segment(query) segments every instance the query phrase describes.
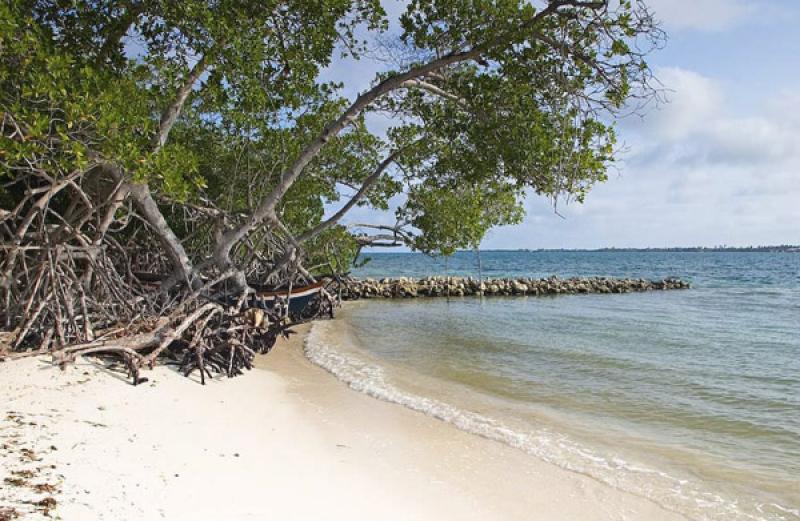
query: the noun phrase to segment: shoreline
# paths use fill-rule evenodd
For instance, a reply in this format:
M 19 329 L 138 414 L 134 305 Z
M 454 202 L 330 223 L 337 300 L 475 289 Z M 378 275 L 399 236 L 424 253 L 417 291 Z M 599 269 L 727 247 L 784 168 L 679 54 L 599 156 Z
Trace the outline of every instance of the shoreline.
M 310 328 L 304 324 L 289 341 L 280 341 L 270 354 L 258 357 L 256 368 L 238 379 L 216 378 L 199 393 L 194 382 L 161 365 L 147 374 L 151 381 L 137 388 L 120 382 L 118 376 L 84 360 L 62 372 L 40 358 L 0 363 L 0 390 L 5 398 L 4 414 L 0 424 L 2 480 L 20 475 L 10 473 L 29 470 L 35 474 L 16 487 L 4 482 L 0 506 L 40 512 L 24 519 L 46 519 L 43 507 L 22 502 L 54 499 L 51 514 L 66 519 L 206 519 L 221 516 L 227 519 L 432 519 L 585 520 L 626 519 L 671 520 L 686 519 L 644 499 L 540 460 L 508 446 L 460 430 L 434 418 L 355 392 L 304 357 L 303 344 Z M 30 487 L 47 483 L 53 491 L 37 492 Z

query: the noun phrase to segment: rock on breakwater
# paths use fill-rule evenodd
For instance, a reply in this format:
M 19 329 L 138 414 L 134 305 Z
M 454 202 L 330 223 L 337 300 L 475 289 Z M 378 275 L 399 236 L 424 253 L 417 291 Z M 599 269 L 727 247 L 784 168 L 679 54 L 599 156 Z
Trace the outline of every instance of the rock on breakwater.
M 661 280 L 633 279 L 618 279 L 602 277 L 560 279 L 555 276 L 540 279 L 524 278 L 477 279 L 470 277 L 454 277 L 433 276 L 418 279 L 405 277 L 376 279 L 361 279 L 351 278 L 344 282 L 341 292 L 343 300 L 354 300 L 362 298 L 386 298 L 453 297 L 483 295 L 490 296 L 530 295 L 537 296 L 568 294 L 611 293 L 624 293 L 660 290 L 687 289 L 691 287 L 688 282 L 675 278 L 669 278 Z

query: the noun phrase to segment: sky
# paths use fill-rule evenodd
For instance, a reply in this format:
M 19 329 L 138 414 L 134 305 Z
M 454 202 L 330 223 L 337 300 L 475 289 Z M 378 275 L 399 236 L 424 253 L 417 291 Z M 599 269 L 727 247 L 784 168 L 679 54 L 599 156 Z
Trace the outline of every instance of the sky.
M 800 0 L 648 0 L 669 38 L 666 46 L 648 59 L 664 89 L 668 102 L 650 110 L 643 117 L 633 116 L 618 122 L 618 135 L 625 149 L 606 183 L 594 187 L 583 204 L 560 205 L 557 215 L 549 201 L 532 195 L 525 200 L 527 216 L 522 224 L 491 230 L 481 245 L 483 249 L 639 247 L 800 244 L 800 31 Z M 345 83 L 344 94 L 352 98 L 367 86 L 381 65 L 368 60 L 335 62 L 325 75 Z M 351 222 L 392 222 L 392 215 L 359 208 L 346 219 Z M 403 9 L 402 1 L 384 0 L 389 16 L 396 18 Z M 388 122 L 372 121 L 378 128 Z

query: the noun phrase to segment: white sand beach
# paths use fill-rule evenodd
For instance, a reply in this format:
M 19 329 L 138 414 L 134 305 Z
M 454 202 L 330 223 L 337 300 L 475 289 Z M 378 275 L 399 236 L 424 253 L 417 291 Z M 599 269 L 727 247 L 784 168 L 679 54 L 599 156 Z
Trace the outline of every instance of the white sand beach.
M 684 519 L 644 499 L 622 492 L 580 474 L 569 472 L 499 443 L 480 438 L 422 414 L 356 393 L 304 358 L 301 347 L 308 325 L 289 341 L 280 342 L 270 354 L 259 358 L 258 367 L 239 379 L 216 379 L 204 387 L 164 366 L 147 373 L 149 381 L 137 387 L 85 360 L 61 372 L 45 359 L 29 359 L 0 363 L 0 488 L 0 512 L 16 509 L 23 519 L 112 520 L 188 519 L 365 520 L 642 520 L 655 521 Z

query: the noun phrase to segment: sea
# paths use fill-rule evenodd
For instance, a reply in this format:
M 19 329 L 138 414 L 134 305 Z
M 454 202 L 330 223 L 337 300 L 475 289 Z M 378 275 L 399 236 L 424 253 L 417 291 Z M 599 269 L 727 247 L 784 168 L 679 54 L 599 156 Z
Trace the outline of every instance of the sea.
M 537 251 L 458 252 L 447 260 L 414 253 L 374 253 L 353 275 L 372 278 L 441 275 L 481 277 L 574 277 L 597 276 L 663 279 L 674 276 L 691 282 L 692 289 L 623 294 L 431 298 L 357 301 L 346 305 L 335 321 L 316 323 L 306 344 L 306 356 L 358 391 L 417 410 L 475 434 L 507 444 L 543 460 L 651 500 L 692 520 L 800 521 L 800 253 L 785 252 Z

